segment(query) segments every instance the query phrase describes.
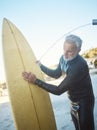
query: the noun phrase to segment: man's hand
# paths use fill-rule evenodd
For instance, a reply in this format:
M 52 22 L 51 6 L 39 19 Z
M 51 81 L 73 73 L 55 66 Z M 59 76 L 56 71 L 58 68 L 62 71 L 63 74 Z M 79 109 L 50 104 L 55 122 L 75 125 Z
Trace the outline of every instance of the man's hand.
M 37 59 L 36 64 L 39 64 L 37 65 L 41 66 L 41 62 L 38 60 Z
M 36 79 L 36 76 L 30 72 L 29 73 L 27 72 L 23 72 L 22 75 L 24 79 L 25 80 L 31 83 L 35 83 Z

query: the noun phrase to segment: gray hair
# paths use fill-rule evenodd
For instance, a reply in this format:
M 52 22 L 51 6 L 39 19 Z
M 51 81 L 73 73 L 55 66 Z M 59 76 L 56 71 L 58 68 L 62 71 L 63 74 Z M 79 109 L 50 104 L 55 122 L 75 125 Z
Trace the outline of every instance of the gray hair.
M 72 43 L 73 43 L 80 49 L 82 45 L 82 41 L 80 37 L 75 35 L 69 35 L 65 38 L 65 42 Z

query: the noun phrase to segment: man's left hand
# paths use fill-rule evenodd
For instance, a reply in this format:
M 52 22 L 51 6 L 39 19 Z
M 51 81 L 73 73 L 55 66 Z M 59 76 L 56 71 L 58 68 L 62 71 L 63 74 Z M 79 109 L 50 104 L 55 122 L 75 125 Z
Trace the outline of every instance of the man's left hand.
M 36 77 L 33 73 L 29 72 L 30 73 L 26 72 L 23 72 L 22 75 L 24 79 L 25 80 L 31 83 L 35 83 L 36 79 Z

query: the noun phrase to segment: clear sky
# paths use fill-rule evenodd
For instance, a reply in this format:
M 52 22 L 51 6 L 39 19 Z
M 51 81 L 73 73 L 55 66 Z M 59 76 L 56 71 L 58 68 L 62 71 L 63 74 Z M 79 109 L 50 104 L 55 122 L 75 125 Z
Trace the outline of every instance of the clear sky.
M 56 43 L 49 51 L 46 55 L 42 57 L 41 62 L 48 66 L 57 63 L 61 54 L 62 54 L 63 49 L 62 51 L 63 42 L 65 37 L 64 37 L 58 42 L 55 41 L 60 38 L 62 36 L 75 28 L 86 24 L 91 23 L 91 25 L 81 28 L 78 29 L 72 32 L 72 34 L 75 34 L 80 36 L 83 40 L 82 52 L 91 48 L 97 47 L 97 26 L 93 26 L 92 24 L 92 20 L 97 18 L 97 0 L 0 0 L 0 78 L 2 81 L 3 77 L 3 73 L 2 52 L 2 25 L 3 19 L 4 17 L 8 19 L 15 24 L 24 35 L 35 53 L 35 54 L 38 60 L 52 44 Z

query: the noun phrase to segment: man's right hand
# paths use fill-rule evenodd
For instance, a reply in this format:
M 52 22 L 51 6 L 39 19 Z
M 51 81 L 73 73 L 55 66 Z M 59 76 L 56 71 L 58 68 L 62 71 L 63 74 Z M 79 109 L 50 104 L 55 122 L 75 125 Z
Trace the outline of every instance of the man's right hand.
M 41 62 L 38 60 L 37 59 L 36 64 L 39 64 L 37 65 L 41 66 Z

